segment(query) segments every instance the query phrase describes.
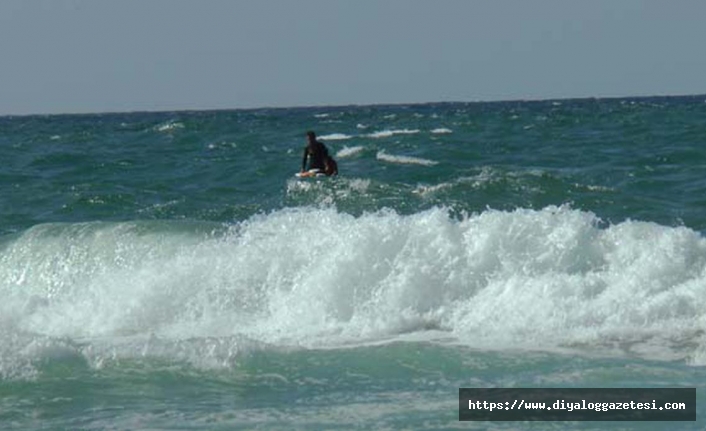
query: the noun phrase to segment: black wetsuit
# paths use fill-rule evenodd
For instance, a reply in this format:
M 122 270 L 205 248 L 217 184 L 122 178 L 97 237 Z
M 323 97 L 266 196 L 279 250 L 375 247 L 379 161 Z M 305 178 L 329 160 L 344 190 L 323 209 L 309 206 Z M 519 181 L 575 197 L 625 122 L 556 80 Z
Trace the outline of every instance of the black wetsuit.
M 307 157 L 309 160 L 309 166 L 308 170 L 315 169 L 319 169 L 322 173 L 325 169 L 325 160 L 329 157 L 327 149 L 324 144 L 316 140 L 313 145 L 307 145 L 304 150 L 304 153 L 302 163 L 302 171 L 306 170 Z

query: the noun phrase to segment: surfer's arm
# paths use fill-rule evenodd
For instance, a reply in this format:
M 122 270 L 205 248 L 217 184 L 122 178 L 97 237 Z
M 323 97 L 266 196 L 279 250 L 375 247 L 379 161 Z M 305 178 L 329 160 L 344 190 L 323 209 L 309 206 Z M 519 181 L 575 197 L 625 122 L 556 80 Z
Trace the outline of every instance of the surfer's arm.
M 307 148 L 304 149 L 304 150 L 302 162 L 301 172 L 305 172 L 306 164 L 308 153 Z

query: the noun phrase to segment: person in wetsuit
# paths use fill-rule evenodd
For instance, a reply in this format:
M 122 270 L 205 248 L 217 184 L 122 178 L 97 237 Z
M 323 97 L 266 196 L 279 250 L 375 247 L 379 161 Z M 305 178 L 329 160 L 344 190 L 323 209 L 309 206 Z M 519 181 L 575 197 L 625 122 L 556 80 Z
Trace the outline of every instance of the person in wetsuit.
M 301 173 L 303 173 L 308 170 L 317 169 L 329 176 L 338 174 L 337 164 L 333 158 L 328 154 L 328 150 L 324 144 L 316 139 L 316 134 L 312 131 L 308 131 L 307 134 L 308 143 L 304 150 Z M 309 162 L 307 170 L 307 161 Z

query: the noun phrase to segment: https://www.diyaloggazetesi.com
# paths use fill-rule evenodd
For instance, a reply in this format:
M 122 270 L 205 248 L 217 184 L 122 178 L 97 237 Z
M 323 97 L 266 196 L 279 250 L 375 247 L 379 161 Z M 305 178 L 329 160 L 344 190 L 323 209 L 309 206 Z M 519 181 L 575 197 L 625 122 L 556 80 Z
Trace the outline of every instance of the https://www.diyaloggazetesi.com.
M 545 420 L 604 421 L 608 420 L 627 421 L 649 421 L 653 420 L 672 421 L 695 421 L 696 401 L 695 388 L 555 388 L 549 389 L 527 388 L 460 388 L 459 393 L 459 420 L 521 421 L 526 420 L 540 421 Z

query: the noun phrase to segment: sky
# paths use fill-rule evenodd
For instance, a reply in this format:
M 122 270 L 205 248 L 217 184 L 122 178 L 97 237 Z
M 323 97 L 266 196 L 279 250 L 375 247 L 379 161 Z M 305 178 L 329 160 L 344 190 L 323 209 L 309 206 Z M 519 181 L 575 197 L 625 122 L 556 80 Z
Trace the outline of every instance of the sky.
M 0 115 L 243 108 L 568 98 L 706 94 L 706 24 L 706 1 L 696 0 L 0 0 Z

